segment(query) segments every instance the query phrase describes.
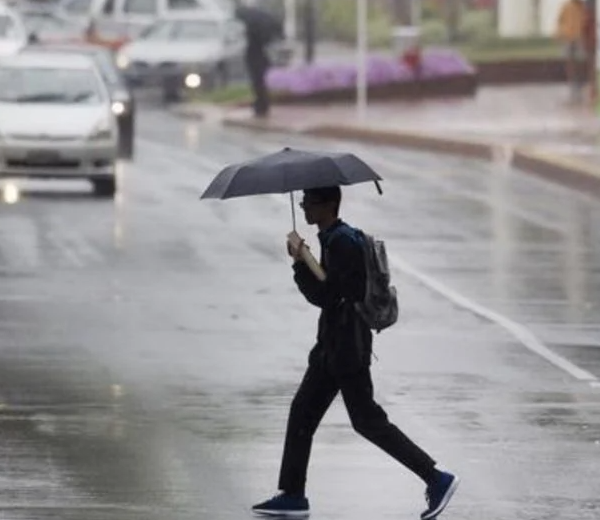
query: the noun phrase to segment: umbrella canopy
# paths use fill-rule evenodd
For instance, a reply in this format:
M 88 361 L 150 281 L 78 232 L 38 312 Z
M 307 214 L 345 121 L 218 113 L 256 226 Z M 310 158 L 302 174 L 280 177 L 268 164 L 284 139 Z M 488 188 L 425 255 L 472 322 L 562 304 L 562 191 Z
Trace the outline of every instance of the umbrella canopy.
M 249 42 L 255 45 L 269 45 L 273 40 L 283 39 L 284 34 L 283 23 L 271 13 L 259 7 L 243 5 L 239 5 L 235 11 L 236 17 L 245 24 Z
M 307 189 L 331 186 L 342 186 L 371 181 L 375 183 L 379 192 L 382 193 L 378 183 L 382 178 L 363 161 L 352 153 L 320 153 L 288 148 L 248 161 L 227 166 L 216 176 L 201 196 L 201 199 L 215 198 L 222 199 L 262 194 L 285 193 Z

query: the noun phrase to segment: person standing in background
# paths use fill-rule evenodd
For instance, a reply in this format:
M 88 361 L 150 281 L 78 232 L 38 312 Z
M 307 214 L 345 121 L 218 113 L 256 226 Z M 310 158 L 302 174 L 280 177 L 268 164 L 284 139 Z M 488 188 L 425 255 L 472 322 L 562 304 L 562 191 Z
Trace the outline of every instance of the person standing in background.
M 570 87 L 572 102 L 581 102 L 583 95 L 584 80 L 582 70 L 585 69 L 586 57 L 586 44 L 584 35 L 587 15 L 587 9 L 583 0 L 566 0 L 561 9 L 558 20 L 557 36 L 565 45 L 566 70 L 567 80 Z
M 246 43 L 245 62 L 254 96 L 253 109 L 256 118 L 267 118 L 270 110 L 270 97 L 268 87 L 266 83 L 266 76 L 271 64 L 269 52 L 271 44 L 275 41 L 283 39 L 283 24 L 269 13 L 246 0 L 237 4 L 235 12 L 237 18 L 244 23 L 246 30 Z

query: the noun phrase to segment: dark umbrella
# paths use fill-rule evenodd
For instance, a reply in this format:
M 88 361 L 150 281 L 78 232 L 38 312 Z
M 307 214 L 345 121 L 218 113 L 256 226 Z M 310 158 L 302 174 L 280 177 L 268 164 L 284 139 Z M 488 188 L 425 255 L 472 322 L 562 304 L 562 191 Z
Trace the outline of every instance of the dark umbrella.
M 275 40 L 282 39 L 284 34 L 283 25 L 282 21 L 269 12 L 254 6 L 239 5 L 235 11 L 236 17 L 245 24 L 247 31 L 249 41 L 255 44 L 263 45 L 267 45 Z
M 351 185 L 370 181 L 374 182 L 381 195 L 382 191 L 379 182 L 382 178 L 363 161 L 351 153 L 318 153 L 286 147 L 281 151 L 244 162 L 227 166 L 215 177 L 200 198 L 205 199 L 211 198 L 222 199 L 262 194 L 290 193 L 292 208 L 293 230 L 296 226 L 293 191 L 322 187 Z

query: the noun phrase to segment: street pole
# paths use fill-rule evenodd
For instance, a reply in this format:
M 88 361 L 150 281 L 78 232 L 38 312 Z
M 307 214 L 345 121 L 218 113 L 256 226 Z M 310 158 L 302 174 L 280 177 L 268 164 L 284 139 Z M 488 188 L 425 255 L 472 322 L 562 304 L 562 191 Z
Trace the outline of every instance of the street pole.
M 295 42 L 297 37 L 297 28 L 296 5 L 296 0 L 285 0 L 284 8 L 285 10 L 285 34 L 287 39 L 291 41 Z
M 367 101 L 367 52 L 368 48 L 367 19 L 368 15 L 367 10 L 367 0 L 357 0 L 357 84 L 356 101 L 357 115 L 359 120 L 364 120 L 366 115 Z
M 598 115 L 600 115 L 600 98 L 598 88 L 599 90 L 600 76 L 600 56 L 599 52 L 600 40 L 600 21 L 598 3 L 599 5 L 599 0 L 594 0 L 592 3 L 592 7 L 593 19 L 596 25 L 595 30 L 596 31 L 595 44 L 592 53 L 592 70 L 591 87 L 593 104 L 595 104 Z
M 314 60 L 315 56 L 316 36 L 316 11 L 315 0 L 304 0 L 304 12 L 305 50 L 305 64 L 311 64 Z

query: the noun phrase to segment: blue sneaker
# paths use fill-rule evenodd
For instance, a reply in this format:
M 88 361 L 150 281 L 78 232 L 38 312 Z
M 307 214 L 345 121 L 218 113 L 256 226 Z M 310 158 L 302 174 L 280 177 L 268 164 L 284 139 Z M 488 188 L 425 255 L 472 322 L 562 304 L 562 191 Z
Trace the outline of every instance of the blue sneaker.
M 421 520 L 431 520 L 437 517 L 445 508 L 459 485 L 460 479 L 456 476 L 452 474 L 438 470 L 433 482 L 427 488 L 426 493 L 426 497 L 428 504 L 428 509 L 421 514 Z
M 301 518 L 309 516 L 309 503 L 307 498 L 291 495 L 283 492 L 266 501 L 252 506 L 252 512 L 258 515 L 276 517 L 288 517 Z

